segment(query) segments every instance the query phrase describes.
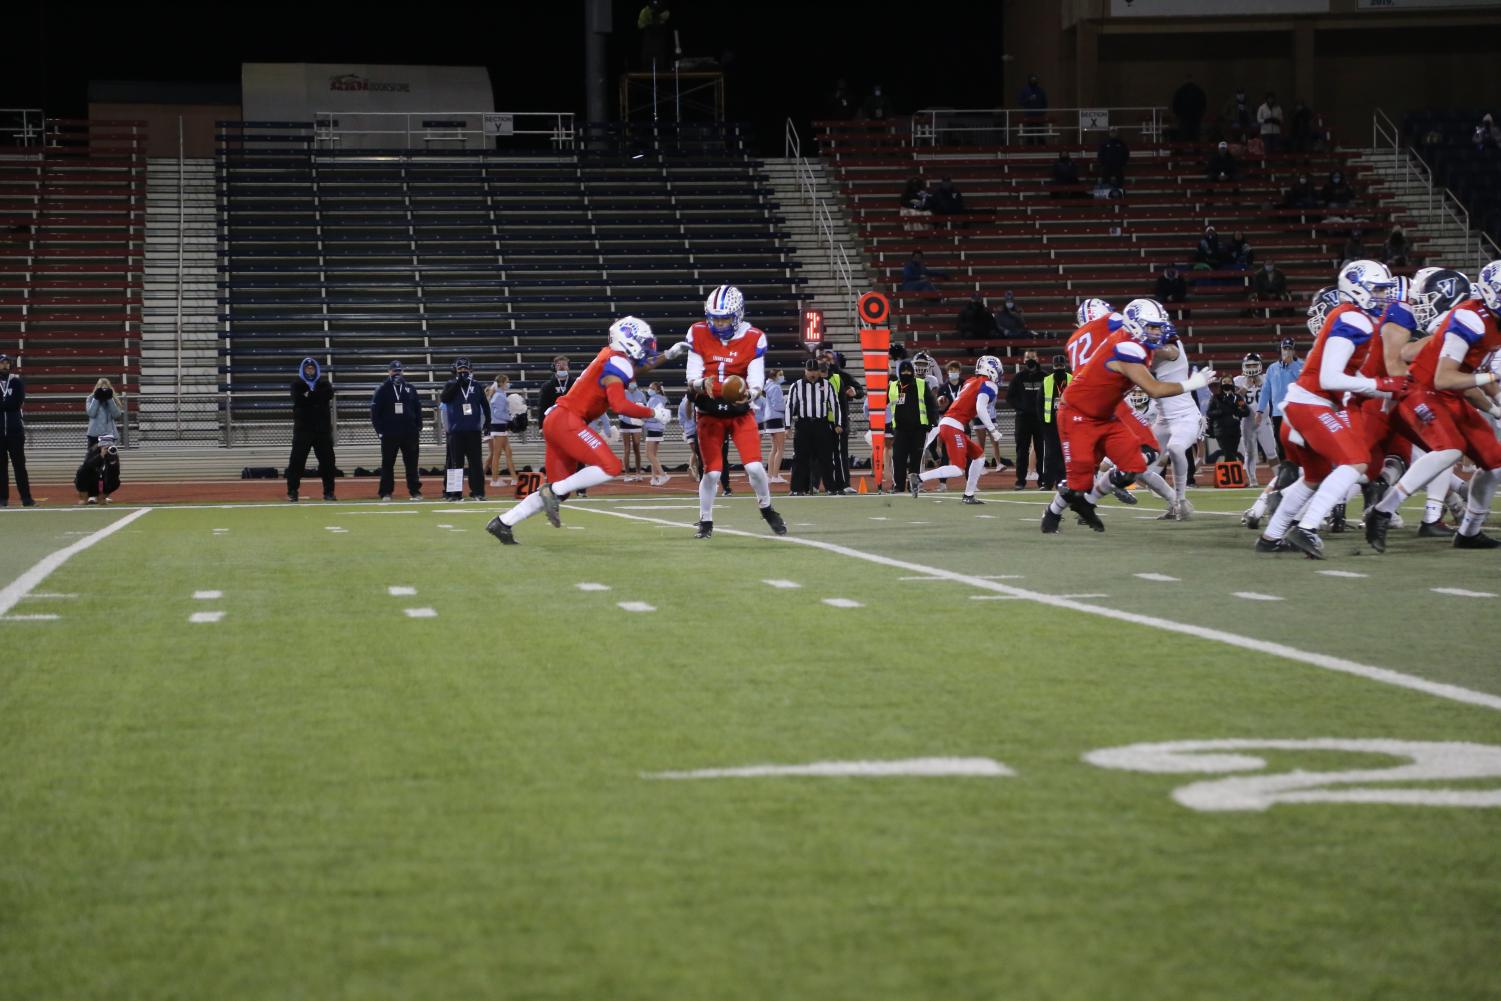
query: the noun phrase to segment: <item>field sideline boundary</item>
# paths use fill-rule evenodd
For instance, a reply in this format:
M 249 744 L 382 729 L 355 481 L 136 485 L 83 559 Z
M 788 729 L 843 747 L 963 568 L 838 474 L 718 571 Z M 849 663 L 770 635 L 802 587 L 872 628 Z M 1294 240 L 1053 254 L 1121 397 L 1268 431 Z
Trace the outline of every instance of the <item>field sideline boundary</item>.
M 0 615 L 4 615 L 32 590 L 74 555 L 87 549 L 139 519 L 153 509 L 149 507 L 142 507 L 85 537 L 44 557 L 38 562 L 0 590 Z

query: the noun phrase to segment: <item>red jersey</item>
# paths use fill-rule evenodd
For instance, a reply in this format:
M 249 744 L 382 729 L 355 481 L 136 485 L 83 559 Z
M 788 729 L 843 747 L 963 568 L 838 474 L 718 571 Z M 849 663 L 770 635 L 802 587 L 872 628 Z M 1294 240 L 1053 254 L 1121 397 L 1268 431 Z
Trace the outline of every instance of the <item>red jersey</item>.
M 1343 338 L 1353 343 L 1354 350 L 1344 369 L 1344 374 L 1352 376 L 1358 374 L 1372 345 L 1376 327 L 1372 319 L 1354 304 L 1344 303 L 1329 311 L 1312 348 L 1306 356 L 1301 374 L 1295 382 L 1295 386 L 1341 409 L 1345 390 L 1322 389 L 1320 374 L 1325 349 L 1331 338 Z M 1306 397 L 1300 400 L 1295 396 L 1287 398 L 1289 402 L 1311 403 Z
M 1078 329 L 1069 337 L 1065 347 L 1072 372 L 1080 373 L 1092 356 L 1122 325 L 1122 316 L 1117 313 L 1110 313 L 1091 321 Z
M 1458 367 L 1465 372 L 1473 372 L 1479 368 L 1489 354 L 1501 348 L 1501 328 L 1494 313 L 1480 302 L 1467 302 L 1452 309 L 1438 320 L 1434 334 L 1424 345 L 1411 365 L 1409 374 L 1418 385 L 1431 390 L 1435 389 L 1434 380 L 1439 358 L 1447 341 L 1453 337 L 1463 342 L 1466 348 Z M 1459 397 L 1463 392 L 1446 391 Z
M 979 399 L 983 394 L 989 402 L 985 406 L 986 415 L 990 414 L 991 406 L 997 395 L 997 386 L 993 381 L 981 376 L 974 376 L 967 379 L 943 416 L 957 423 L 967 429 L 971 421 L 976 420 L 979 407 Z
M 706 321 L 699 321 L 690 327 L 687 337 L 691 350 L 686 363 L 687 381 L 691 383 L 706 375 L 720 381 L 730 375 L 737 375 L 746 380 L 747 387 L 753 389 L 764 384 L 764 358 L 767 348 L 766 335 L 756 327 L 743 323 L 728 340 L 722 340 L 712 332 Z
M 629 358 L 607 346 L 601 350 L 556 406 L 566 408 L 587 424 L 596 420 L 611 408 L 604 381 L 607 376 L 614 376 L 620 379 L 622 386 L 628 385 L 634 376 L 634 366 Z
M 1076 412 L 1092 419 L 1107 420 L 1114 416 L 1125 396 L 1135 384 L 1125 375 L 1107 368 L 1108 362 L 1117 361 L 1150 366 L 1152 350 L 1131 338 L 1123 328 L 1118 328 L 1090 353 L 1082 370 L 1077 370 L 1065 390 L 1062 403 Z M 1098 320 L 1075 333 L 1077 338 Z
M 1383 340 L 1380 334 L 1386 324 L 1391 323 L 1411 331 L 1419 329 L 1417 323 L 1408 306 L 1402 303 L 1393 303 L 1388 306 L 1375 326 L 1378 335 L 1372 343 L 1364 361 L 1359 370 L 1362 375 L 1373 378 L 1386 377 L 1392 375 L 1388 370 Z

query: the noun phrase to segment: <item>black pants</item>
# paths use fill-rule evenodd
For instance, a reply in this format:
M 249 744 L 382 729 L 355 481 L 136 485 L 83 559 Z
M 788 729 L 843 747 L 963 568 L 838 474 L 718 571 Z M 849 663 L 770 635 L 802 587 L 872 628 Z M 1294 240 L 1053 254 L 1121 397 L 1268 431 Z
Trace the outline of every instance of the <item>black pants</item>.
M 898 491 L 906 489 L 907 479 L 910 474 L 920 473 L 923 445 L 928 428 L 918 427 L 909 429 L 900 427 L 894 431 L 892 438 L 893 486 Z
M 1018 484 L 1025 484 L 1029 473 L 1030 463 L 1030 454 L 1035 448 L 1036 456 L 1036 466 L 1040 479 L 1043 475 L 1045 464 L 1045 442 L 1040 418 L 1018 413 L 1015 425 L 1016 453 L 1016 480 Z
M 15 433 L 5 435 L 0 441 L 4 443 L 0 448 L 0 500 L 8 503 L 9 494 L 10 468 L 13 464 L 17 491 L 23 504 L 32 502 L 24 452 L 24 429 Z
M 386 435 L 381 437 L 381 468 L 378 495 L 382 497 L 391 495 L 394 490 L 394 473 L 396 456 L 399 449 L 403 462 L 408 493 L 415 497 L 421 494 L 421 483 L 418 465 L 419 433 L 413 432 L 405 435 Z
M 807 493 L 812 489 L 812 485 L 821 480 L 827 489 L 833 489 L 834 480 L 833 463 L 834 436 L 832 427 L 827 420 L 819 418 L 800 418 L 795 422 L 794 435 L 794 457 L 791 481 L 791 491 L 795 493 Z
M 1043 460 L 1039 475 L 1039 485 L 1046 487 L 1056 487 L 1065 480 L 1065 466 L 1061 443 L 1061 439 L 1056 421 L 1042 423 L 1043 451 Z
M 840 490 L 847 489 L 850 485 L 850 463 L 848 449 L 849 428 L 846 424 L 838 434 L 832 435 L 832 485 L 829 489 Z
M 291 452 L 286 473 L 288 494 L 297 494 L 305 471 L 305 462 L 310 449 L 316 455 L 325 496 L 334 494 L 336 467 L 332 432 L 294 429 Z
M 482 449 L 482 431 L 476 430 L 450 431 L 448 437 L 447 468 L 461 468 L 467 464 L 470 493 L 471 497 L 484 498 L 486 485 Z
M 1283 422 L 1283 418 L 1274 415 L 1271 419 L 1273 425 L 1275 446 L 1279 462 L 1286 462 L 1285 449 L 1280 433 L 1280 430 Z
M 1232 428 L 1227 427 L 1221 433 L 1216 435 L 1216 441 L 1220 448 L 1221 456 L 1221 461 L 1228 461 L 1241 459 L 1241 437 L 1240 430 L 1238 426 Z

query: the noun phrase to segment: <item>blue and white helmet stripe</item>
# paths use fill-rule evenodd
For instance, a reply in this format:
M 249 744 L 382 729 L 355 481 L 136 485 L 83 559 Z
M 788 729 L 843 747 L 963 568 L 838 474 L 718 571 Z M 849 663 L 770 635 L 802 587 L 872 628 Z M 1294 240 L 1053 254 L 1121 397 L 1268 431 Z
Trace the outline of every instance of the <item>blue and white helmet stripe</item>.
M 1081 327 L 1094 320 L 1112 313 L 1113 309 L 1107 301 L 1099 298 L 1088 298 L 1082 301 L 1076 311 L 1076 326 Z
M 1390 300 L 1396 284 L 1385 264 L 1372 260 L 1355 260 L 1347 263 L 1341 268 L 1337 283 L 1340 294 L 1347 300 L 1367 312 L 1379 314 Z
M 1307 328 L 1312 336 L 1317 337 L 1323 326 L 1329 311 L 1340 305 L 1340 294 L 1338 289 L 1332 286 L 1327 286 L 1315 293 L 1307 312 Z
M 720 285 L 711 292 L 705 302 L 705 319 L 710 329 L 718 338 L 727 339 L 734 334 L 744 316 L 744 298 L 739 289 L 731 285 Z
M 998 382 L 1001 378 L 1001 364 L 998 357 L 990 355 L 985 355 L 978 358 L 975 364 L 975 370 L 976 374 L 988 379 Z
M 1161 304 L 1151 298 L 1140 298 L 1130 301 L 1122 312 L 1123 325 L 1133 340 L 1152 348 L 1160 346 L 1169 332 L 1174 331 L 1170 320 Z
M 609 329 L 609 340 L 610 346 L 633 360 L 651 359 L 658 353 L 655 337 L 648 323 L 633 316 L 626 316 L 614 322 Z
M 1495 260 L 1485 265 L 1481 270 L 1475 285 L 1480 297 L 1487 307 L 1494 312 L 1501 313 L 1501 260 Z

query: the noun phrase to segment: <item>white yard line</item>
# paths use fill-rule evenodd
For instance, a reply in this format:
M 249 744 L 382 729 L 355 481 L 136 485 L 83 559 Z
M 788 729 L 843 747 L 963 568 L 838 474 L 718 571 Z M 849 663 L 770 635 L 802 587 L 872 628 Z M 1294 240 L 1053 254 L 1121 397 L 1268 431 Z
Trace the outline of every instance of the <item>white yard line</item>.
M 1021 588 L 931 566 L 870 553 L 827 542 L 795 536 L 774 536 L 726 528 L 716 528 L 716 532 L 777 543 L 799 545 L 914 573 L 945 577 L 984 590 L 1032 601 L 1054 607 L 1179 634 L 1269 655 L 1478 707 L 1501 711 L 1501 696 L 1473 690 L 1343 658 L 1193 624 L 1101 606 Z M 688 529 L 694 525 L 594 508 L 578 508 L 593 513 L 635 521 Z
M 12 615 L 0 616 L 0 621 L 9 622 L 32 621 L 56 621 L 61 617 L 56 614 L 24 614 L 22 615 Z
M 140 508 L 67 546 L 48 555 L 0 590 L 0 616 L 5 614 L 53 572 L 74 555 L 87 549 L 130 524 L 151 511 L 150 507 Z
M 760 765 L 740 767 L 645 773 L 641 777 L 650 779 L 683 780 L 723 778 L 796 777 L 880 777 L 919 776 L 1008 777 L 1016 773 L 1008 766 L 989 758 L 916 758 L 890 761 L 832 761 L 798 765 Z
M 1233 596 L 1246 600 L 1268 602 L 1282 601 L 1282 597 L 1256 592 L 1243 591 L 1241 592 L 1233 592 Z
M 1316 572 L 1320 575 L 1337 578 L 1348 578 L 1352 579 L 1361 578 L 1368 578 L 1367 574 L 1352 571 L 1334 570 L 1320 570 Z
M 1489 592 L 1484 592 L 1455 588 L 1442 587 L 1440 588 L 1431 588 L 1431 591 L 1438 594 L 1460 597 L 1477 598 L 1496 598 L 1497 594 Z
M 1140 579 L 1157 582 L 1180 582 L 1180 579 L 1175 577 L 1158 573 L 1138 573 L 1133 575 Z

